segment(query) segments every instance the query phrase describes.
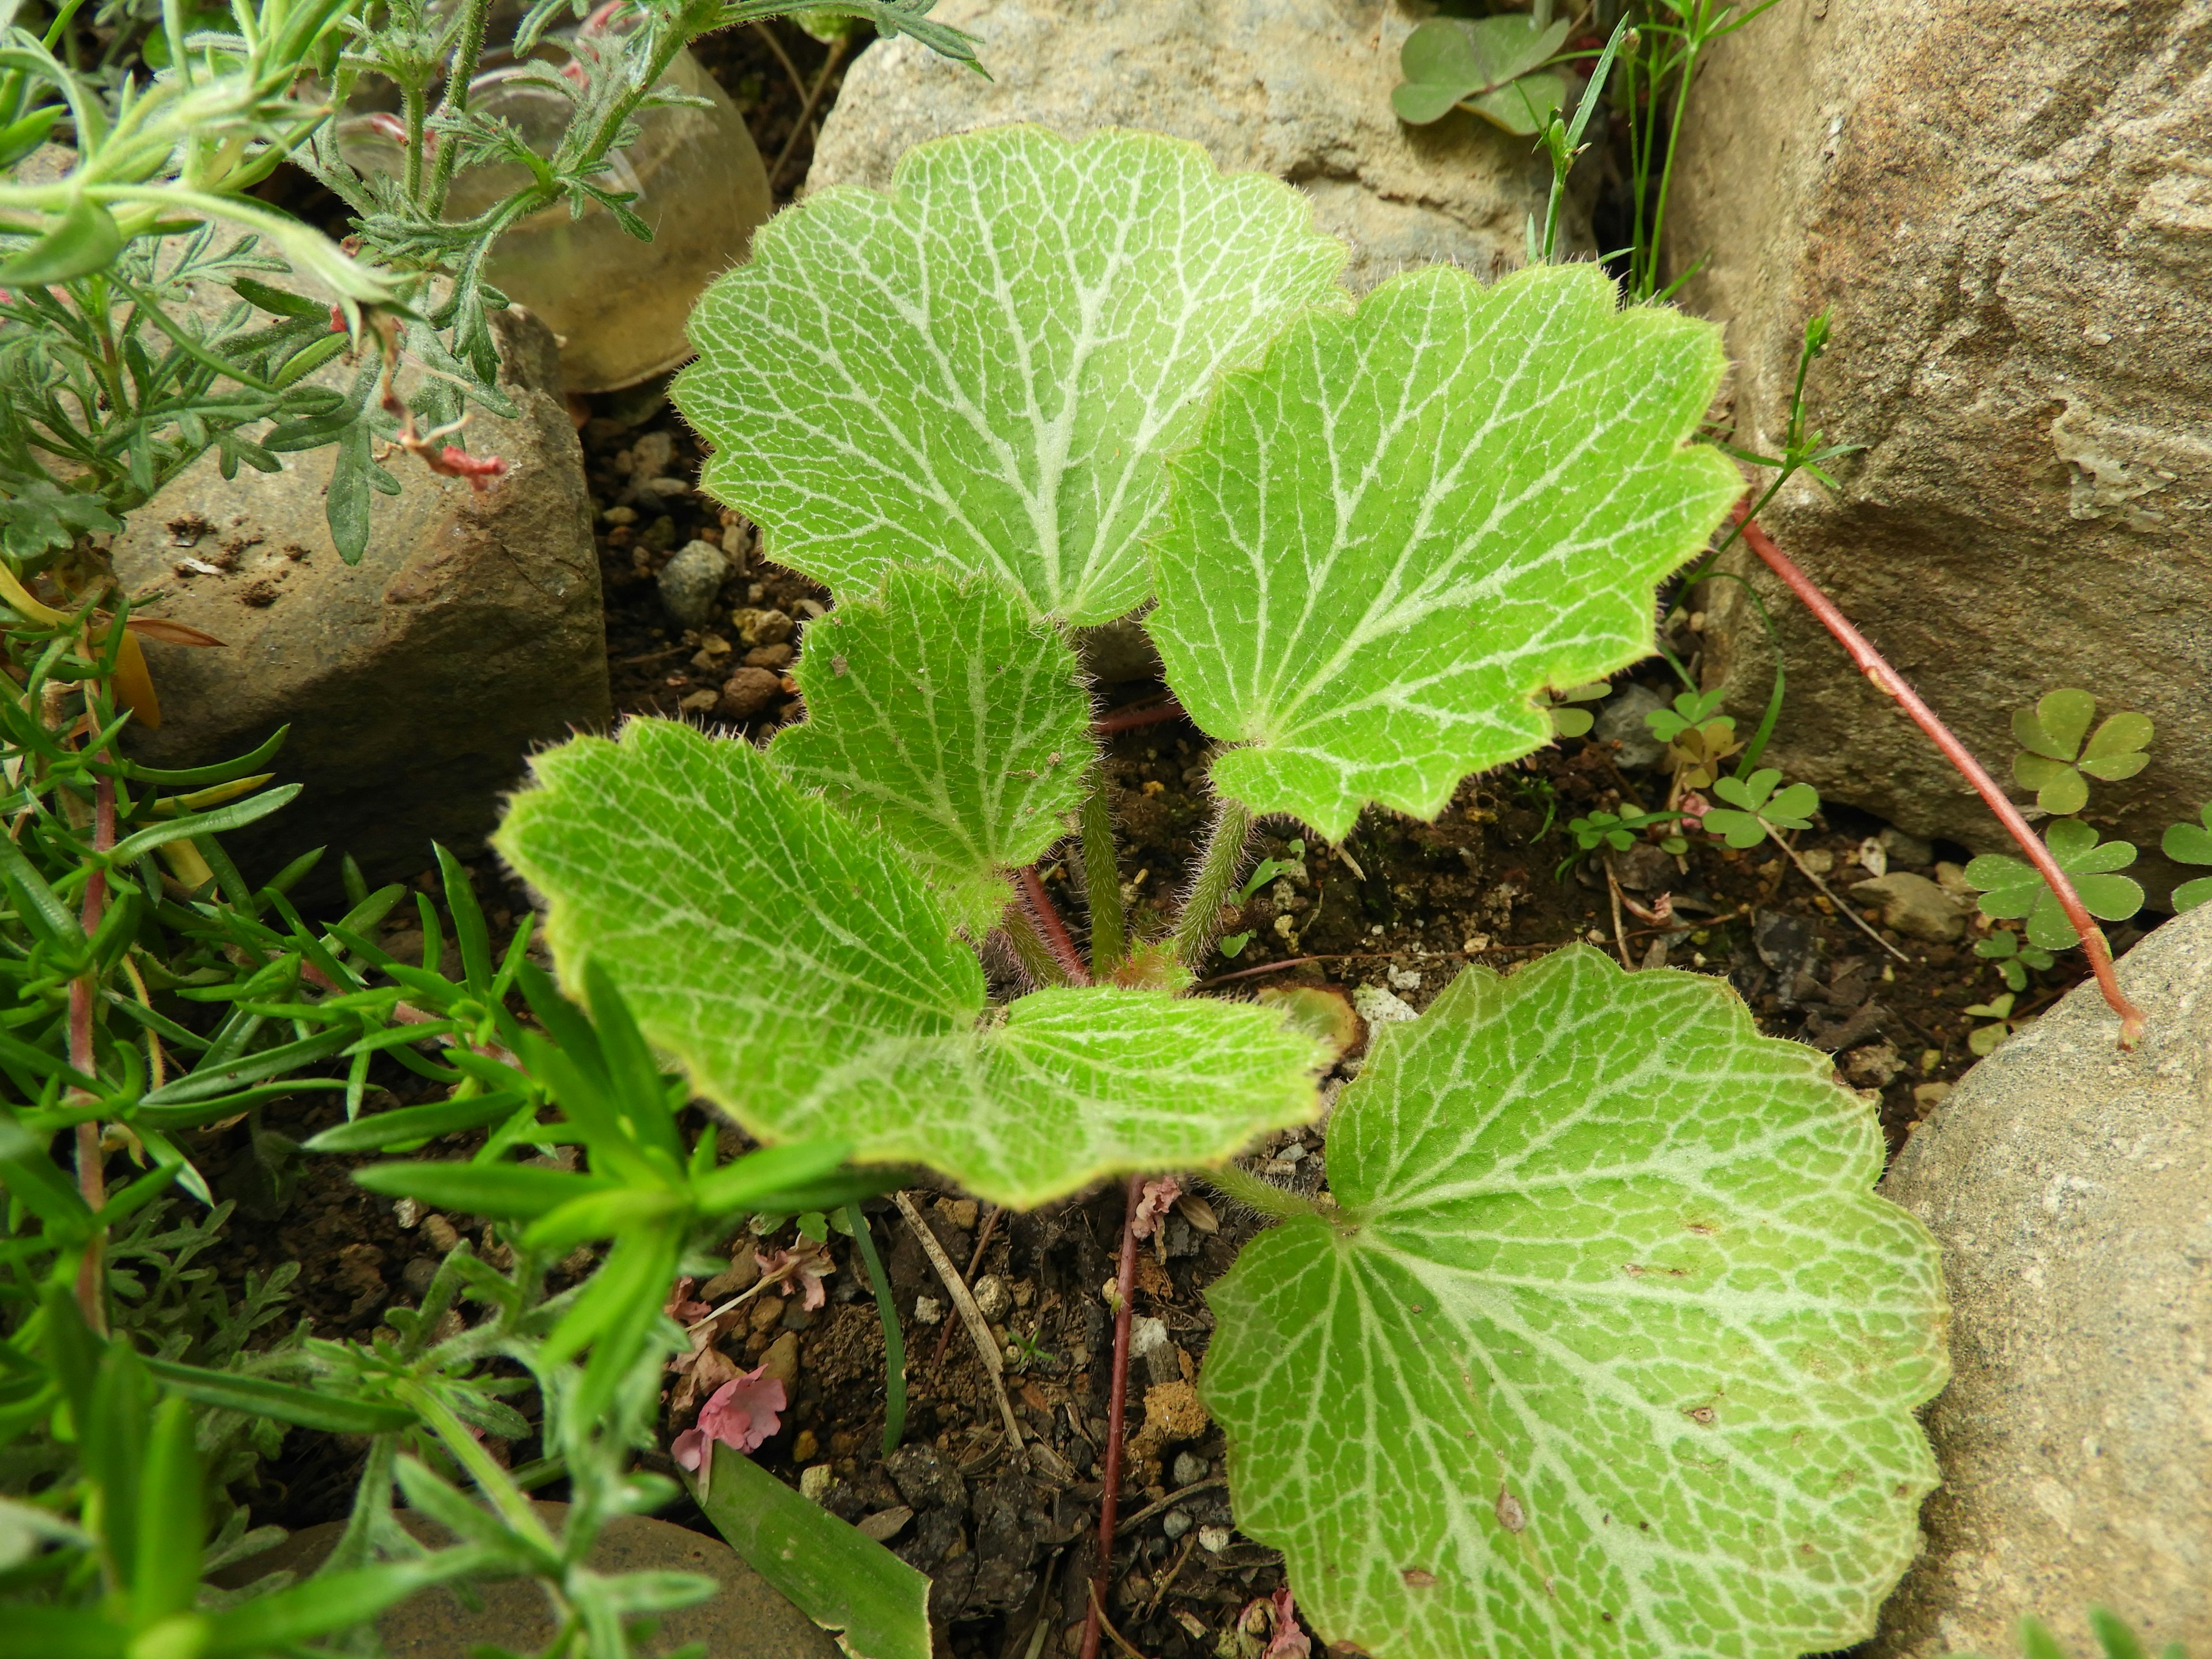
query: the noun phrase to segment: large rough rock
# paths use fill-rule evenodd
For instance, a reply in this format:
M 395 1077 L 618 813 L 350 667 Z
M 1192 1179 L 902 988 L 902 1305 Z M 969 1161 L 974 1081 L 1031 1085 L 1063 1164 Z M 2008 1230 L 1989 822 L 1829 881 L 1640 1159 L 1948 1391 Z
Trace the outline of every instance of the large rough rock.
M 1929 1659 L 1959 1650 L 2009 1656 L 2021 1615 L 2042 1618 L 2075 1655 L 2096 1652 L 2081 1614 L 2098 1601 L 2133 1622 L 2149 1652 L 2177 1641 L 2196 1654 L 2212 1652 L 2212 906 L 2155 930 L 2119 964 L 2122 986 L 2150 1018 L 2147 1039 L 2133 1054 L 2117 1048 L 2118 1023 L 2089 983 L 1975 1067 L 1903 1150 L 1882 1190 L 1923 1219 L 1940 1240 L 1953 1306 L 1953 1380 L 1927 1417 L 1945 1480 L 1923 1512 L 1928 1546 L 1883 1615 L 1882 1659 Z
M 2011 712 L 2057 685 L 2077 685 L 2158 722 L 2150 768 L 2129 783 L 2097 787 L 2088 817 L 2143 847 L 2145 884 L 2161 895 L 2176 873 L 2155 855 L 2161 830 L 2212 797 L 2212 722 L 2203 716 L 2212 641 L 2212 0 L 1788 0 L 1715 48 L 1704 70 L 1678 173 L 1669 240 L 1676 268 L 1705 258 L 1682 293 L 1686 307 L 1725 321 L 1736 365 L 1738 441 L 1772 453 L 1784 428 L 1803 323 L 1832 307 L 1836 342 L 1812 382 L 1812 420 L 1832 440 L 1871 447 L 1840 467 L 1840 495 L 1794 486 L 1764 518 L 1782 547 L 1821 583 L 1999 776 L 2008 777 Z M 1917 833 L 1994 848 L 1996 827 L 1952 772 L 1756 562 L 1742 561 L 1779 623 L 1790 692 L 1770 761 Z M 1709 673 L 1726 679 L 1739 713 L 1763 707 L 1771 674 L 1763 630 L 1739 587 L 1719 583 L 1710 595 Z
M 883 186 L 902 151 L 926 139 L 1009 121 L 1035 121 L 1073 137 L 1109 125 L 1154 130 L 1201 143 L 1224 168 L 1263 170 L 1301 186 L 1314 201 L 1317 226 L 1352 246 L 1344 280 L 1358 293 L 1405 268 L 1451 261 L 1487 278 L 1522 264 L 1525 216 L 1544 210 L 1551 173 L 1527 138 L 1513 138 L 1462 111 L 1427 129 L 1403 126 L 1388 101 L 1399 76 L 1399 49 L 1417 18 L 1388 0 L 943 0 L 931 16 L 975 33 L 989 81 L 904 39 L 873 44 L 854 62 L 815 151 L 808 189 L 848 182 Z M 1587 205 L 1567 216 L 1570 244 L 1589 249 Z
M 157 584 L 165 596 L 147 609 L 224 640 L 225 649 L 146 644 L 165 719 L 160 730 L 127 735 L 127 750 L 148 764 L 190 767 L 246 751 L 286 722 L 292 731 L 275 764 L 280 780 L 307 786 L 293 805 L 230 842 L 258 862 L 327 843 L 330 871 L 350 851 L 374 880 L 422 870 L 434 838 L 465 853 L 482 842 L 532 746 L 611 718 L 599 580 L 580 445 L 564 405 L 555 342 L 543 324 L 520 311 L 496 316 L 504 386 L 520 407 L 511 422 L 478 413 L 469 428 L 472 448 L 506 459 L 508 473 L 482 495 L 400 454 L 388 461 L 402 494 L 374 495 L 369 545 L 357 566 L 341 562 L 326 530 L 324 503 L 334 451 L 283 455 L 281 472 L 222 477 L 210 454 L 134 514 L 112 552 L 118 578 L 134 592 Z

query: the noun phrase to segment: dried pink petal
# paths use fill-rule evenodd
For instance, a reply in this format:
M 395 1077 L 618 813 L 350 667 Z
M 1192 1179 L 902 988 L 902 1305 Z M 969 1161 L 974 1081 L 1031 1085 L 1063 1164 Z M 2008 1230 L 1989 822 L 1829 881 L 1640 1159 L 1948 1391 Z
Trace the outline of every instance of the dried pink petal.
M 697 1472 L 703 1462 L 707 1442 L 706 1437 L 695 1428 L 680 1434 L 672 1443 L 671 1454 L 674 1462 L 688 1472 Z
M 1142 1188 L 1139 1205 L 1130 1224 L 1130 1232 L 1139 1240 L 1149 1239 L 1182 1193 L 1179 1182 L 1170 1175 L 1146 1182 Z
M 780 1415 L 787 1404 L 785 1385 L 780 1378 L 766 1376 L 764 1367 L 741 1374 L 716 1390 L 702 1408 L 696 1429 L 708 1438 L 720 1441 L 740 1452 L 750 1453 L 775 1435 L 781 1426 Z
M 1273 1632 L 1261 1659 L 1309 1659 L 1311 1648 L 1310 1639 L 1299 1626 L 1291 1592 L 1286 1584 L 1274 1594 L 1271 1609 L 1273 1620 Z
M 796 1289 L 802 1297 L 802 1307 L 811 1311 L 826 1304 L 826 1291 L 823 1283 L 836 1269 L 825 1244 L 801 1237 L 790 1250 L 769 1249 L 757 1253 L 762 1279 L 787 1298 Z

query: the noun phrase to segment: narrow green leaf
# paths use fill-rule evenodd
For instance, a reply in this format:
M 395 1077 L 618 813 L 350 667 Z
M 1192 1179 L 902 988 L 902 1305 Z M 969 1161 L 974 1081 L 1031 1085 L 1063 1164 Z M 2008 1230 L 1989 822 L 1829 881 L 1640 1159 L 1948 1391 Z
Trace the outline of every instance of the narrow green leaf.
M 0 284 L 9 288 L 57 285 L 107 268 L 123 251 L 124 241 L 115 220 L 104 205 L 80 195 L 35 243 L 0 268 Z
M 888 193 L 841 187 L 810 198 L 761 228 L 749 258 L 702 295 L 690 325 L 701 357 L 675 384 L 676 403 L 712 444 L 703 486 L 759 523 L 770 556 L 840 590 L 873 588 L 901 562 L 996 574 L 1023 589 L 1033 608 L 1078 625 L 1109 621 L 1142 601 L 1149 586 L 1140 544 L 1157 525 L 1165 489 L 1159 457 L 1188 440 L 1203 397 L 1222 367 L 1253 359 L 1287 318 L 1303 307 L 1338 305 L 1344 246 L 1314 231 L 1310 205 L 1295 191 L 1255 173 L 1221 174 L 1197 145 L 1114 128 L 1073 144 L 1037 126 L 1009 125 L 915 146 L 901 159 Z
M 840 1647 L 854 1659 L 927 1659 L 932 1651 L 927 1607 L 929 1580 L 878 1543 L 779 1481 L 756 1463 L 714 1443 L 709 1484 L 693 1492 L 702 1509 L 735 1552 L 817 1625 L 838 1635 Z
M 780 730 L 769 750 L 802 787 L 821 790 L 856 819 L 878 825 L 942 892 L 955 923 L 978 939 L 999 921 L 1012 891 L 1004 871 L 1030 863 L 1066 833 L 1062 817 L 1079 805 L 1092 753 L 1090 708 L 1073 650 L 1054 625 L 1030 618 L 1018 593 L 999 582 L 902 569 L 890 572 L 881 597 L 845 600 L 810 629 L 795 673 L 805 701 L 806 720 Z
M 1883 1147 L 1875 1114 L 1831 1080 L 1824 1055 L 1758 1035 L 1742 1003 L 1721 982 L 1680 972 L 1623 973 L 1598 953 L 1575 946 L 1507 979 L 1469 968 L 1416 1023 L 1388 1027 L 1332 1118 L 1327 1167 L 1339 1210 L 1296 1218 L 1258 1237 L 1208 1295 L 1218 1319 L 1200 1388 L 1228 1436 L 1239 1527 L 1284 1551 L 1294 1591 L 1322 1638 L 1389 1659 L 1573 1659 L 1698 1652 L 1771 1659 L 1842 1648 L 1873 1632 L 1875 1609 L 1915 1552 L 1917 1507 L 1939 1474 L 1912 1412 L 1945 1382 L 1945 1307 L 1936 1245 L 1911 1216 L 1874 1195 Z
M 569 982 L 597 963 L 620 986 L 653 1047 L 683 1062 L 695 1086 L 766 1141 L 814 1137 L 850 1142 L 859 1161 L 929 1164 L 995 1202 L 1033 1206 L 1115 1171 L 1218 1162 L 1261 1131 L 1310 1116 L 1320 1048 L 1261 1008 L 1105 987 L 1024 996 L 987 1022 L 982 975 L 917 872 L 885 840 L 798 788 L 759 750 L 670 721 L 632 720 L 617 741 L 580 738 L 537 757 L 537 786 L 518 796 L 495 841 L 503 855 L 550 901 L 544 935 Z
M 437 1136 L 488 1126 L 503 1120 L 515 1112 L 524 1099 L 518 1091 L 503 1091 L 367 1115 L 321 1132 L 303 1144 L 303 1150 L 322 1153 L 357 1152 L 417 1144 Z
M 612 1182 L 596 1177 L 512 1164 L 424 1163 L 380 1164 L 353 1171 L 353 1180 L 368 1190 L 394 1197 L 409 1196 L 437 1207 L 510 1219 L 531 1219 L 574 1199 L 611 1188 Z
M 471 1548 L 444 1551 L 416 1561 L 387 1564 L 315 1577 L 292 1587 L 210 1616 L 210 1632 L 204 1659 L 242 1659 L 272 1648 L 286 1648 L 368 1623 L 383 1610 L 427 1587 L 459 1576 L 485 1562 L 483 1553 Z
M 692 1182 L 694 1201 L 705 1214 L 723 1214 L 760 1201 L 781 1191 L 816 1184 L 835 1173 L 852 1151 L 847 1144 L 836 1141 L 802 1141 L 753 1152 L 719 1167 Z
M 402 1407 L 353 1400 L 325 1391 L 155 1358 L 145 1361 L 148 1370 L 175 1394 L 204 1405 L 326 1432 L 365 1435 L 403 1430 L 415 1425 L 415 1413 Z
M 1487 289 L 1455 268 L 1435 267 L 1385 283 L 1351 317 L 1310 313 L 1291 326 L 1259 371 L 1228 375 L 1194 447 L 1174 459 L 1170 526 L 1153 547 L 1160 605 L 1147 622 L 1183 707 L 1212 736 L 1242 744 L 1216 762 L 1215 787 L 1259 812 L 1289 812 L 1337 840 L 1369 801 L 1432 818 L 1463 776 L 1527 754 L 1550 740 L 1551 723 L 1535 693 L 1596 680 L 1652 651 L 1654 584 L 1697 550 L 1742 483 L 1719 451 L 1687 447 L 1724 365 L 1717 330 L 1662 308 L 1616 309 L 1613 284 L 1593 265 L 1534 268 Z
M 138 1504 L 137 1547 L 131 1569 L 131 1596 L 133 1621 L 143 1628 L 192 1607 L 199 1584 L 205 1528 L 202 1475 L 194 1443 L 194 1419 L 188 1401 L 173 1394 L 156 1408 Z

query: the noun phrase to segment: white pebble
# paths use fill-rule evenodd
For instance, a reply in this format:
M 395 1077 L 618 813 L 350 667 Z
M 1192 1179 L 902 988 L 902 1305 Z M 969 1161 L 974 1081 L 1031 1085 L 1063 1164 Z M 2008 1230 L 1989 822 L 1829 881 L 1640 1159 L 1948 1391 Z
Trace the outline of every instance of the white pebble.
M 937 1299 L 927 1297 L 918 1297 L 915 1304 L 914 1317 L 918 1323 L 929 1326 L 938 1325 L 943 1316 L 943 1306 Z

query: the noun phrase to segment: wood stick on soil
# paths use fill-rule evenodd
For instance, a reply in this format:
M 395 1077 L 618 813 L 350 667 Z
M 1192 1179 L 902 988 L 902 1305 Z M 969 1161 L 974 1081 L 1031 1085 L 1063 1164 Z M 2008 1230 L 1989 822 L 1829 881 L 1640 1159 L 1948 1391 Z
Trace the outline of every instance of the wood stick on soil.
M 967 1328 L 982 1360 L 1012 1449 L 1018 1453 L 1024 1441 L 1003 1382 L 1002 1358 L 987 1322 L 958 1271 L 907 1194 L 902 1191 L 892 1194 L 896 1205 L 933 1264 Z
M 1100 738 L 1108 738 L 1123 732 L 1149 725 L 1188 718 L 1186 712 L 1176 700 L 1170 697 L 1164 702 L 1137 708 L 1113 710 L 1096 719 L 1092 724 L 1093 736 Z
M 1131 1176 L 1126 1189 L 1124 1224 L 1117 1276 L 1115 1335 L 1097 1548 L 1079 1659 L 1097 1659 L 1103 1597 L 1109 1585 L 1123 1453 L 1133 1299 L 1139 1242 L 1133 1225 L 1142 1200 L 1143 1176 Z
M 964 1277 L 972 1281 L 981 1266 L 1000 1220 L 1004 1212 L 1003 1206 L 994 1206 L 983 1222 Z M 942 1326 L 939 1340 L 933 1357 L 933 1370 L 941 1368 L 944 1364 L 953 1328 L 949 1323 Z
M 2121 1020 L 2120 1047 L 2132 1049 L 2145 1030 L 2145 1017 L 2118 985 L 2108 942 L 2045 845 L 1973 756 L 1826 595 L 1748 515 L 1748 495 L 1734 511 L 1745 542 L 1822 623 L 1875 687 L 1898 703 L 1982 797 L 2050 887 L 2077 933 L 2106 1002 Z
M 1623 916 L 1621 887 L 1608 860 L 1601 855 L 1601 863 L 1605 871 L 1609 891 L 1612 923 L 1620 958 L 1625 970 L 1636 971 L 1637 966 L 1627 943 Z

